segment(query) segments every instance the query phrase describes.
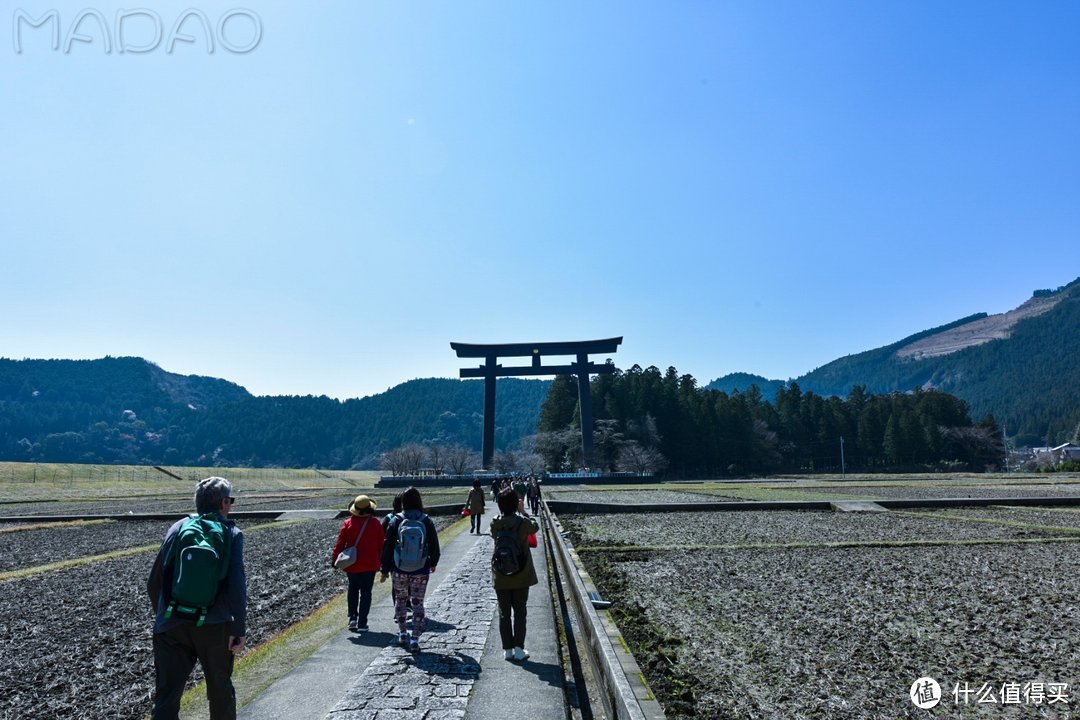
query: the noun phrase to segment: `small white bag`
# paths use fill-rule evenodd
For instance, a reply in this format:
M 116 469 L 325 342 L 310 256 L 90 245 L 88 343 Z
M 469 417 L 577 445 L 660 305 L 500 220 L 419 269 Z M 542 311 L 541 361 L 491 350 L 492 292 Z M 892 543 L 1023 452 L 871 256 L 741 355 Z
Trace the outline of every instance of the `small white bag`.
M 344 570 L 353 565 L 357 560 L 357 547 L 364 533 L 369 522 L 372 518 L 368 517 L 365 521 L 354 545 L 345 549 L 338 554 L 334 561 L 334 566 L 339 569 Z
M 334 562 L 334 566 L 339 569 L 345 570 L 356 562 L 357 556 L 357 549 L 355 546 L 351 546 L 342 551 L 337 557 Z

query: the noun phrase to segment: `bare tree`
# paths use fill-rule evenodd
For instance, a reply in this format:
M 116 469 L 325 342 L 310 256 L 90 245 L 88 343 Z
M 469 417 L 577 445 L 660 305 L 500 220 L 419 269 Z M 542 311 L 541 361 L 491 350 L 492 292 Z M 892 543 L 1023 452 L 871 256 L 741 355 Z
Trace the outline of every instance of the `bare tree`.
M 427 452 L 423 446 L 416 443 L 410 443 L 385 452 L 380 459 L 381 467 L 391 471 L 393 476 L 406 475 L 419 475 Z
M 387 451 L 383 453 L 380 459 L 380 467 L 385 470 L 389 470 L 392 476 L 397 476 L 405 474 L 407 469 L 405 456 L 403 452 L 403 448 L 399 447 Z
M 477 454 L 466 446 L 460 445 L 450 445 L 445 448 L 446 463 L 450 470 L 451 474 L 460 476 L 467 474 L 479 466 L 479 460 Z
M 437 442 L 432 442 L 428 447 L 427 452 L 429 465 L 436 475 L 442 475 L 446 464 L 446 459 L 447 447 L 441 443 Z
M 574 469 L 580 462 L 580 432 L 573 428 L 568 428 L 560 431 L 537 433 L 532 440 L 533 452 L 542 457 L 546 468 L 554 470 Z
M 517 455 L 514 451 L 502 450 L 495 453 L 493 460 L 494 468 L 501 473 L 509 473 L 519 470 L 519 459 Z
M 969 427 L 940 427 L 939 431 L 945 443 L 948 454 L 967 463 L 971 469 L 979 471 L 995 465 L 1000 458 L 1004 449 L 1001 439 L 993 428 L 977 425 Z M 1044 460 L 1053 466 L 1055 460 L 1048 452 Z M 1044 459 L 1037 457 L 1037 462 Z
M 405 474 L 418 476 L 423 466 L 424 459 L 427 453 L 425 447 L 417 443 L 408 443 L 400 449 L 403 454 L 403 460 L 405 468 Z
M 518 459 L 518 464 L 521 470 L 534 475 L 539 476 L 545 471 L 545 461 L 543 457 L 534 452 L 524 452 L 519 454 Z
M 631 440 L 622 444 L 618 452 L 618 466 L 621 470 L 640 473 L 657 472 L 663 469 L 668 465 L 666 459 L 657 449 L 644 446 L 636 441 Z

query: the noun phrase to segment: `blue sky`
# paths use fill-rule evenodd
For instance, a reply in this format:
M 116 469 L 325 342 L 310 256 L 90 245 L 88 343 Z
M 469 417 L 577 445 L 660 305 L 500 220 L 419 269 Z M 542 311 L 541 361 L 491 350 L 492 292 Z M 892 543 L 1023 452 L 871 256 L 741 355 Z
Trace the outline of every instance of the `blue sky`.
M 1037 289 L 1061 286 L 1080 275 L 1080 4 L 1073 2 L 397 2 L 244 0 L 252 16 L 227 15 L 237 4 L 207 0 L 153 3 L 164 33 L 156 51 L 117 53 L 115 15 L 126 3 L 79 5 L 18 0 L 0 13 L 0 135 L 5 139 L 0 174 L 0 356 L 43 358 L 145 357 L 174 372 L 227 378 L 258 394 L 370 395 L 414 377 L 455 376 L 460 365 L 448 342 L 571 341 L 624 335 L 616 364 L 673 365 L 704 382 L 737 370 L 783 379 L 976 312 L 1009 311 Z M 225 16 L 225 41 L 209 52 L 196 18 L 179 28 L 196 42 L 167 40 L 187 7 L 201 10 L 214 26 Z M 144 15 L 123 21 L 127 46 L 152 45 L 155 19 Z M 52 50 L 49 24 L 36 29 L 18 19 L 18 10 L 37 20 L 57 8 L 61 49 Z M 98 10 L 110 25 L 111 54 L 94 17 L 77 21 L 77 7 Z

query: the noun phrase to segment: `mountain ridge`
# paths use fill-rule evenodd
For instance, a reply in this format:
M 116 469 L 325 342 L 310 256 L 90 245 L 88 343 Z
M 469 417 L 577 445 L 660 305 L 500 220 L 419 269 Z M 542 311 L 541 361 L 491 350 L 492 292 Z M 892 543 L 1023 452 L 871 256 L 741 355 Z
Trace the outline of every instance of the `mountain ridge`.
M 918 388 L 943 390 L 963 399 L 976 417 L 993 414 L 1016 444 L 1038 445 L 1071 440 L 1080 420 L 1080 323 L 1080 278 L 1054 290 L 1038 290 L 1016 309 L 994 315 L 979 313 L 912 335 L 885 346 L 842 357 L 788 381 L 768 380 L 758 388 L 769 397 L 766 389 L 797 384 L 801 390 L 828 396 L 845 396 L 859 385 L 872 393 L 910 392 Z M 750 387 L 731 382 L 729 374 L 708 383 L 707 388 L 745 391 Z
M 406 381 L 373 396 L 343 400 L 319 396 L 254 396 L 238 384 L 218 378 L 172 373 L 141 357 L 107 357 L 95 360 L 0 360 L 0 456 L 1 460 L 189 465 L 275 465 L 330 468 L 375 467 L 380 453 L 408 442 L 442 442 L 478 449 L 483 408 L 483 382 L 429 377 Z M 883 347 L 839 358 L 794 380 L 771 380 L 747 373 L 730 374 L 705 386 L 731 395 L 756 385 L 771 402 L 777 392 L 796 383 L 803 392 L 844 397 L 859 387 L 876 394 L 938 389 L 964 400 L 974 418 L 993 414 L 1016 445 L 1048 445 L 1072 439 L 1080 421 L 1080 279 L 1055 290 L 1041 290 L 1015 310 L 992 316 L 982 312 L 907 337 Z M 501 377 L 497 382 L 496 445 L 509 449 L 534 431 L 552 381 Z
M 144 359 L 107 357 L 95 360 L 0 360 L 0 456 L 1 460 L 140 464 L 323 467 L 331 468 L 376 467 L 380 453 L 407 442 L 439 442 L 479 449 L 484 392 L 482 381 L 435 378 L 407 380 L 379 394 L 342 401 L 324 396 L 254 396 L 241 386 L 223 379 L 171 373 Z M 523 437 L 533 433 L 550 381 L 500 377 L 496 393 L 496 438 L 500 447 L 512 447 Z
M 910 358 L 918 360 L 947 355 L 996 340 L 1009 339 L 1016 324 L 1025 319 L 1038 316 L 1050 311 L 1067 296 L 1063 293 L 1056 293 L 1051 296 L 1034 296 L 1015 309 L 994 315 L 987 315 L 944 331 L 928 336 L 899 348 L 896 353 L 899 358 Z

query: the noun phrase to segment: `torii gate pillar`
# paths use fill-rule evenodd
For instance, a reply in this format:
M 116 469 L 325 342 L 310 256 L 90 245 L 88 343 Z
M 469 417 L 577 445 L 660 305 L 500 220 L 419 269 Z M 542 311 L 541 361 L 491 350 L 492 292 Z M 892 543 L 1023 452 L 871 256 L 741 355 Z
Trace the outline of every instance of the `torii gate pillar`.
M 614 366 L 609 364 L 598 365 L 588 360 L 589 353 L 614 353 L 622 341 L 622 336 L 603 340 L 555 343 L 479 345 L 450 342 L 451 346 L 461 358 L 485 358 L 484 364 L 477 368 L 464 368 L 460 370 L 460 378 L 482 377 L 485 382 L 484 415 L 482 441 L 482 465 L 485 470 L 491 469 L 494 454 L 496 377 L 576 374 L 578 379 L 579 401 L 581 421 L 583 465 L 591 468 L 593 457 L 593 424 L 590 379 L 590 374 L 609 374 L 614 372 Z M 546 366 L 540 365 L 543 355 L 556 356 L 575 356 L 577 360 L 568 365 Z M 532 357 L 532 365 L 503 368 L 498 362 L 499 357 Z

